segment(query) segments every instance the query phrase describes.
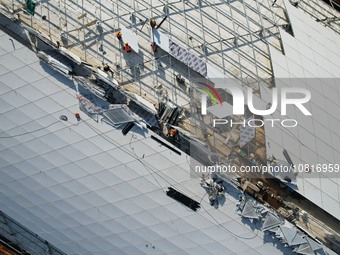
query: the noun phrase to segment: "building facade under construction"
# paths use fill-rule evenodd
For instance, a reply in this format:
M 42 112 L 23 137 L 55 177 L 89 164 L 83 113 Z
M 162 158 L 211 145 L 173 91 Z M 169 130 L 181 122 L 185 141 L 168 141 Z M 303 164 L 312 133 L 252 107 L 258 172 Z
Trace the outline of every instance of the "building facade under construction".
M 92 0 L 0 0 L 0 254 L 266 254 L 336 254 L 340 252 L 340 86 L 340 2 L 332 0 L 261 0 L 250 1 Z M 271 112 L 261 115 L 258 110 Z

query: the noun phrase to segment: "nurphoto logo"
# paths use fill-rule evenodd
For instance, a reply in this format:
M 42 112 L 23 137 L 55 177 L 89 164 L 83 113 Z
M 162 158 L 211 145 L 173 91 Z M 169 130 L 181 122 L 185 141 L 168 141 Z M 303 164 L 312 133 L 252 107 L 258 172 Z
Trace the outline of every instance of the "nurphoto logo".
M 280 116 L 287 116 L 287 106 L 292 105 L 302 112 L 306 116 L 312 116 L 311 112 L 303 105 L 310 101 L 311 97 L 310 91 L 304 88 L 293 87 L 275 88 L 271 89 L 271 101 L 266 109 L 257 109 L 254 105 L 254 100 L 253 89 L 249 87 L 246 90 L 246 97 L 241 88 L 233 84 L 229 84 L 222 87 L 219 86 L 230 93 L 233 97 L 232 114 L 237 116 L 238 115 L 245 115 L 245 105 L 247 105 L 250 112 L 255 115 L 260 116 L 268 116 L 274 113 L 280 107 Z M 231 126 L 238 124 L 253 127 L 262 127 L 265 122 L 270 122 L 273 128 L 275 122 L 279 122 L 284 127 L 295 127 L 298 125 L 298 121 L 294 119 L 271 119 L 266 117 L 262 119 L 250 119 L 236 122 L 231 119 L 213 119 L 213 127 L 220 125 L 225 125 L 227 124 Z M 213 92 L 211 93 L 205 93 L 201 95 L 201 114 L 206 115 L 209 108 L 207 107 L 208 95 L 213 98 L 212 93 L 217 97 L 220 105 L 221 105 L 220 109 L 215 108 L 215 115 L 217 112 L 217 116 L 221 116 L 225 110 L 220 96 L 216 89 L 209 85 L 205 85 Z

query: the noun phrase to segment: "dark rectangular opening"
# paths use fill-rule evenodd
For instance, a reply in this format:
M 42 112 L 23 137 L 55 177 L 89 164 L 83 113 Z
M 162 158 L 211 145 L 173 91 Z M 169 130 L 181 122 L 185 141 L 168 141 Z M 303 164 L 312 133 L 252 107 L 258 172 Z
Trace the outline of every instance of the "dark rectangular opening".
M 133 122 L 129 122 L 123 129 L 122 131 L 123 135 L 125 135 L 133 128 L 135 124 Z
M 168 196 L 183 204 L 184 205 L 189 208 L 196 212 L 201 206 L 199 205 L 201 204 L 196 201 L 183 194 L 176 190 L 170 187 L 169 187 L 167 192 L 166 193 Z
M 152 135 L 151 134 L 151 139 L 155 140 L 156 141 L 162 145 L 166 147 L 174 152 L 179 155 L 181 155 L 181 152 L 180 152 L 167 144 L 156 137 Z

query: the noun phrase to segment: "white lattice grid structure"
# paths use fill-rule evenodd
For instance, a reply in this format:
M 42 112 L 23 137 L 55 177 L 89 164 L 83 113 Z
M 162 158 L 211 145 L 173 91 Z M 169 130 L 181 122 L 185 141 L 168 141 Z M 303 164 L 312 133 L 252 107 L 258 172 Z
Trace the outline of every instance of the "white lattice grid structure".
M 155 0 L 145 1 L 75 0 L 71 1 L 61 0 L 37 1 L 36 13 L 34 17 L 29 16 L 24 13 L 19 13 L 22 21 L 37 30 L 50 36 L 53 41 L 64 41 L 67 48 L 79 56 L 82 60 L 98 66 L 105 62 L 117 68 L 118 80 L 125 89 L 141 95 L 153 103 L 157 103 L 165 98 L 169 99 L 190 111 L 190 96 L 187 91 L 189 87 L 193 89 L 192 79 L 197 78 L 197 74 L 187 67 L 179 66 L 164 52 L 154 56 L 151 51 L 150 44 L 150 31 L 149 20 L 154 17 L 158 23 L 168 14 L 167 19 L 158 30 L 163 33 L 217 70 L 218 75 L 237 79 L 245 86 L 252 86 L 259 95 L 261 83 L 270 88 L 272 74 L 268 44 L 282 51 L 278 27 L 287 24 L 287 19 L 282 1 L 277 2 L 278 6 L 272 6 L 272 0 L 252 1 L 183 1 Z M 136 33 L 139 39 L 140 49 L 138 53 L 127 54 L 122 51 L 120 43 L 113 34 L 123 26 L 129 28 Z M 216 134 L 209 139 L 214 147 L 224 146 L 225 137 L 221 137 Z M 201 129 L 204 123 L 199 123 L 194 118 L 188 121 L 190 131 Z M 0 0 L 16 10 L 24 1 Z M 186 86 L 178 84 L 175 77 L 178 73 L 186 78 Z M 97 29 L 97 23 L 78 31 L 77 29 L 94 21 L 99 21 L 101 28 Z M 99 50 L 105 50 L 105 55 Z M 45 14 L 46 20 L 41 19 Z M 102 27 L 103 33 L 99 31 Z
M 252 86 L 258 90 L 258 81 L 272 76 L 267 42 L 280 50 L 280 41 L 278 27 L 287 23 L 283 8 L 273 7 L 271 0 L 245 2 L 233 1 L 154 1 L 120 1 L 98 0 L 94 1 L 84 0 L 69 1 L 61 0 L 52 0 L 50 1 L 37 1 L 36 14 L 32 19 L 28 18 L 26 22 L 39 30 L 49 34 L 55 40 L 62 35 L 68 42 L 68 48 L 77 53 L 83 60 L 98 64 L 102 61 L 120 65 L 123 69 L 122 73 L 127 83 L 134 81 L 140 86 L 139 93 L 146 92 L 158 97 L 149 90 L 153 90 L 152 84 L 163 84 L 168 90 L 169 97 L 178 104 L 185 104 L 177 97 L 181 97 L 187 102 L 186 93 L 175 86 L 175 79 L 173 74 L 181 71 L 176 69 L 166 55 L 164 57 L 165 65 L 161 75 L 150 51 L 150 30 L 148 24 L 141 30 L 145 21 L 156 17 L 158 24 L 167 13 L 169 17 L 159 30 L 166 33 L 175 41 L 216 68 L 221 73 L 229 77 L 251 80 Z M 118 41 L 114 37 L 114 32 L 120 29 L 121 25 L 128 27 L 138 34 L 141 47 L 139 54 L 124 56 Z M 102 23 L 103 34 L 101 37 L 95 25 L 81 30 L 76 29 L 95 20 Z M 102 45 L 107 54 L 103 55 L 100 51 Z M 12 1 L 14 6 L 25 1 Z M 141 64 L 141 74 L 135 67 Z M 47 17 L 46 21 L 40 20 L 43 15 Z M 9 0 L 1 0 L 8 4 Z M 84 18 L 78 18 L 85 14 Z

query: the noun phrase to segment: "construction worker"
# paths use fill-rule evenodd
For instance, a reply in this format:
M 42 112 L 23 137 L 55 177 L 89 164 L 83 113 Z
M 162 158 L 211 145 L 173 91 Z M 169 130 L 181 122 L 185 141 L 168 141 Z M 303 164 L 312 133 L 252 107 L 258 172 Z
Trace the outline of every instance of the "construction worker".
M 110 73 L 113 78 L 113 76 L 114 74 L 112 70 L 108 64 L 104 64 L 103 62 L 103 69 L 106 73 Z
M 118 30 L 115 34 L 117 38 L 117 39 L 121 40 L 122 38 L 122 33 L 119 31 Z
M 131 53 L 132 50 L 129 44 L 128 43 L 127 41 L 124 46 L 124 51 L 128 53 Z
M 152 42 L 151 45 L 152 51 L 155 52 L 157 51 L 157 46 L 156 42 Z
M 150 26 L 153 28 L 155 28 L 156 24 L 156 20 L 155 19 L 151 19 L 150 22 Z
M 171 128 L 169 132 L 169 136 L 171 140 L 172 138 L 172 141 L 175 137 L 177 130 L 173 128 Z

